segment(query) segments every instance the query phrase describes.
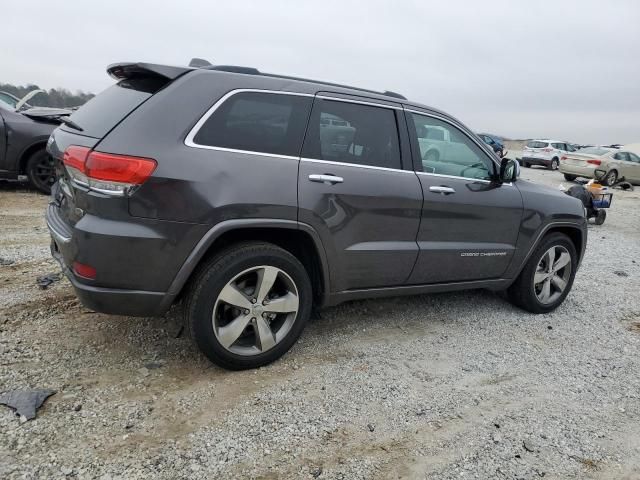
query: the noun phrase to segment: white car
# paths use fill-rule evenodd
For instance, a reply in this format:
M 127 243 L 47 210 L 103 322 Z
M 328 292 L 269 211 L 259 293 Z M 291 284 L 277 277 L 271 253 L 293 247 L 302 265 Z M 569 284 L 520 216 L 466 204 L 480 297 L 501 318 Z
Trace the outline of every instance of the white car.
M 640 184 L 640 157 L 633 152 L 603 147 L 589 147 L 561 157 L 560 169 L 567 181 L 571 181 L 578 177 L 595 178 L 605 185 L 611 186 L 619 181 L 624 180 L 634 184 Z
M 532 165 L 542 165 L 552 170 L 557 170 L 560 165 L 560 161 L 562 156 L 575 151 L 574 146 L 566 141 L 554 140 L 530 140 L 524 148 L 521 162 L 523 166 L 528 167 Z

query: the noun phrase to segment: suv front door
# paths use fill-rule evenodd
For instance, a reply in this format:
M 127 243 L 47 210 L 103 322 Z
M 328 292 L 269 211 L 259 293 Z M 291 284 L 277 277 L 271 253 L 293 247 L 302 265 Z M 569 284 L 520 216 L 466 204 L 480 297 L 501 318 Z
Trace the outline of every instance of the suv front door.
M 419 227 L 423 196 L 420 183 L 411 166 L 410 145 L 401 106 L 393 103 L 329 93 L 319 93 L 315 99 L 300 161 L 298 184 L 299 221 L 311 225 L 320 235 L 328 257 L 332 290 L 336 292 L 347 290 L 402 285 L 409 277 L 418 255 L 416 237 Z
M 420 250 L 418 260 L 409 280 L 410 284 L 425 284 L 480 280 L 498 278 L 506 271 L 514 253 L 523 211 L 523 202 L 519 190 L 512 184 L 497 184 L 491 181 L 495 164 L 486 152 L 461 128 L 442 118 L 421 112 L 407 111 L 406 116 L 416 169 L 423 190 L 424 200 L 421 224 L 417 239 Z M 447 130 L 449 140 L 455 147 L 448 150 L 452 154 L 435 160 L 427 155 L 432 146 L 428 138 L 419 136 L 434 128 Z

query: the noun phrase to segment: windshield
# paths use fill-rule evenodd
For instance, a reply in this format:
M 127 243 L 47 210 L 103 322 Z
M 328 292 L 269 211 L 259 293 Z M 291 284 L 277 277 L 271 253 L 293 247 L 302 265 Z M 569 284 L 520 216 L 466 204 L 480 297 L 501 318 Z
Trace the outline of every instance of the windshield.
M 15 111 L 15 108 L 12 106 L 8 104 L 1 99 L 0 100 L 0 109 L 11 111 Z
M 0 92 L 0 106 L 1 106 L 13 111 L 15 108 L 16 100 L 9 95 L 5 94 L 4 92 Z
M 589 147 L 579 150 L 579 153 L 584 154 L 599 155 L 603 155 L 609 152 L 611 149 L 604 148 L 600 147 Z

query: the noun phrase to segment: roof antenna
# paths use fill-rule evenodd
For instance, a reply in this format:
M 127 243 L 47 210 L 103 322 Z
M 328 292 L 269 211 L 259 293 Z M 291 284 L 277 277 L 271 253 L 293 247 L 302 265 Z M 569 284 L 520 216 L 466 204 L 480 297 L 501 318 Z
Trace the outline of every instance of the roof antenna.
M 192 58 L 188 66 L 191 67 L 200 68 L 209 67 L 213 65 L 208 61 L 204 59 L 200 58 Z

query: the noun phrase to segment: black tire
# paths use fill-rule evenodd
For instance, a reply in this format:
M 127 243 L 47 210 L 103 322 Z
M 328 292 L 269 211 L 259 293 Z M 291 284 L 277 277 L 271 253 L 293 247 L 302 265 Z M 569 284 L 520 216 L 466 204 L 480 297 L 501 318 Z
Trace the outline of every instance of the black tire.
M 564 300 L 570 291 L 574 280 L 577 266 L 577 254 L 574 246 L 572 242 L 566 235 L 559 233 L 553 233 L 544 237 L 540 243 L 535 249 L 515 282 L 511 285 L 507 291 L 510 301 L 515 305 L 525 310 L 536 314 L 547 313 L 556 309 Z M 553 246 L 562 246 L 569 252 L 571 259 L 571 273 L 564 290 L 557 300 L 550 304 L 544 304 L 539 301 L 535 293 L 534 278 L 536 269 L 544 254 Z
M 616 184 L 618 180 L 618 172 L 615 170 L 610 170 L 603 179 L 602 181 L 604 185 L 608 186 L 612 186 Z
M 574 181 L 577 177 L 576 175 L 564 174 L 564 177 L 566 181 Z
M 557 158 L 553 158 L 550 164 L 549 169 L 552 170 L 557 170 L 559 166 L 559 161 Z
M 31 154 L 27 161 L 25 171 L 31 185 L 39 191 L 46 194 L 50 194 L 52 186 L 56 179 L 55 170 L 55 162 L 51 156 L 47 153 L 45 149 L 41 149 Z
M 184 310 L 193 340 L 204 355 L 220 367 L 231 370 L 239 370 L 257 368 L 275 361 L 287 352 L 297 340 L 304 328 L 311 313 L 313 293 L 308 273 L 298 259 L 285 250 L 272 244 L 266 243 L 252 242 L 238 244 L 222 251 L 202 264 L 196 273 L 189 287 Z M 257 266 L 273 266 L 285 272 L 295 284 L 299 299 L 299 306 L 292 325 L 285 337 L 269 349 L 263 352 L 250 355 L 237 354 L 224 347 L 216 337 L 212 319 L 214 307 L 222 289 L 236 276 L 242 272 Z M 247 326 L 243 332 L 256 331 L 251 327 Z
M 596 225 L 601 225 L 605 222 L 607 214 L 606 211 L 607 210 L 599 209 L 597 213 L 594 221 Z
M 523 165 L 525 168 L 529 168 L 531 167 L 530 163 L 524 162 L 523 161 Z

